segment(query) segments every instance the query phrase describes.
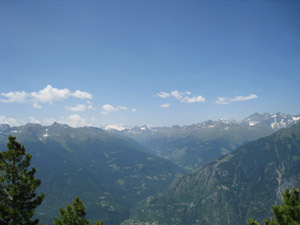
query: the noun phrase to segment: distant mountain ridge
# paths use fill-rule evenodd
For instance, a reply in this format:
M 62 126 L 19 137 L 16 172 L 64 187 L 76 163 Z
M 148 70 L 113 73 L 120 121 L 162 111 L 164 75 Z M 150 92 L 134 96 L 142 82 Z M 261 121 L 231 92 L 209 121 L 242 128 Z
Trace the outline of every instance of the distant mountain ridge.
M 123 137 L 132 139 L 147 147 L 145 150 L 149 153 L 169 160 L 188 171 L 196 169 L 208 162 L 230 152 L 234 149 L 243 144 L 271 134 L 281 128 L 289 127 L 300 121 L 300 115 L 292 115 L 279 112 L 275 114 L 264 113 L 262 114 L 256 113 L 251 115 L 240 122 L 224 118 L 215 121 L 210 120 L 190 125 L 180 126 L 177 125 L 169 127 L 151 127 L 146 125 L 130 128 L 125 125 L 106 125 L 103 132 L 107 132 L 111 134 L 122 135 Z M 0 130 L 7 129 L 8 125 L 1 125 Z M 39 138 L 43 140 L 45 138 L 42 134 Z
M 221 123 L 229 125 L 240 124 L 247 125 L 251 127 L 258 126 L 268 126 L 273 129 L 279 129 L 289 127 L 295 124 L 300 121 L 300 114 L 296 115 L 287 114 L 278 112 L 274 114 L 265 113 L 261 114 L 259 113 L 255 113 L 246 118 L 239 122 L 237 121 L 225 118 L 221 118 L 215 121 L 213 120 L 209 120 L 198 123 L 187 125 L 182 126 L 176 125 L 169 127 L 154 127 L 146 125 L 140 126 L 130 127 L 126 125 L 122 124 L 118 125 L 107 125 L 102 128 L 105 130 L 115 130 L 119 131 L 136 133 L 147 132 L 151 132 L 153 133 L 161 129 L 184 128 L 190 129 L 196 127 L 207 128 L 211 128 Z
M 145 125 L 140 127 L 127 128 L 123 124 L 115 131 L 112 126 L 106 128 L 109 132 L 121 134 L 125 136 L 133 139 L 139 142 L 151 150 L 152 154 L 163 157 L 170 160 L 176 164 L 190 171 L 196 169 L 202 165 L 223 155 L 228 153 L 239 146 L 243 144 L 271 134 L 281 128 L 289 127 L 300 121 L 300 115 L 292 115 L 281 113 L 277 113 L 272 115 L 267 113 L 261 114 L 256 113 L 246 118 L 240 122 L 223 118 L 216 121 L 210 120 L 190 125 L 183 126 L 161 127 L 150 127 Z
M 120 135 L 107 132 L 101 129 L 92 127 L 72 128 L 66 125 L 55 123 L 50 126 L 44 126 L 37 124 L 29 124 L 18 127 L 0 126 L 0 150 L 6 149 L 7 138 L 9 134 L 17 136 L 17 141 L 26 146 L 27 152 L 32 154 L 32 166 L 37 168 L 37 177 L 43 181 L 39 190 L 46 193 L 46 197 L 43 203 L 36 211 L 38 217 L 41 218 L 41 222 L 49 224 L 53 223 L 54 216 L 58 216 L 59 209 L 72 202 L 75 197 L 79 196 L 84 202 L 87 207 L 88 216 L 92 221 L 100 219 L 108 225 L 117 225 L 129 216 L 129 209 L 139 201 L 162 190 L 173 181 L 175 177 L 184 172 L 180 168 L 169 161 L 149 154 L 146 148 L 133 140 Z
M 203 166 L 197 170 L 174 181 L 166 190 L 155 196 L 147 198 L 132 210 L 131 219 L 124 222 L 122 225 L 144 225 L 148 224 L 155 225 L 179 225 L 183 224 L 188 225 L 209 225 L 213 224 L 234 225 L 238 225 L 247 224 L 247 219 L 252 217 L 257 218 L 261 223 L 264 218 L 268 218 L 272 213 L 271 209 L 272 205 L 280 203 L 282 198 L 281 193 L 286 189 L 298 186 L 298 176 L 300 172 L 300 123 L 289 128 L 285 128 L 278 131 L 274 134 L 246 144 L 241 146 L 230 153 Z
M 261 125 L 269 126 L 273 129 L 279 129 L 289 127 L 295 124 L 300 121 L 300 114 L 298 115 L 294 115 L 286 114 L 278 112 L 278 113 L 272 115 L 267 113 L 262 114 L 256 113 L 248 117 L 241 122 L 247 124 L 250 126 L 263 126 Z
M 44 126 L 37 124 L 29 124 L 15 128 L 5 124 L 0 124 L 0 150 L 5 149 L 8 134 L 17 135 L 17 140 L 21 142 L 33 156 L 32 165 L 38 168 L 38 175 L 42 180 L 41 191 L 45 191 L 47 195 L 45 202 L 37 211 L 39 216 L 43 218 L 42 222 L 51 223 L 53 216 L 58 215 L 58 209 L 73 200 L 78 195 L 87 204 L 89 216 L 92 220 L 104 219 L 106 225 L 113 225 L 118 224 L 128 217 L 130 208 L 147 196 L 154 195 L 168 186 L 178 175 L 183 173 L 182 167 L 188 172 L 200 168 L 211 168 L 204 173 L 210 174 L 212 167 L 204 166 L 208 161 L 210 166 L 217 158 L 226 155 L 218 162 L 225 162 L 231 158 L 234 149 L 244 144 L 272 134 L 281 127 L 290 127 L 300 121 L 300 116 L 280 113 L 272 114 L 260 114 L 256 113 L 239 122 L 223 118 L 216 121 L 209 120 L 204 122 L 185 126 L 159 127 L 153 127 L 145 126 L 129 128 L 123 125 L 116 127 L 107 125 L 106 130 L 93 127 L 72 128 L 67 125 L 55 123 L 50 126 Z M 145 206 L 140 204 L 133 212 L 133 219 L 140 219 L 137 212 Z M 280 187 L 287 187 L 288 182 L 284 181 Z M 220 188 L 225 190 L 227 186 L 215 184 Z M 211 182 L 210 188 L 214 191 L 215 183 Z M 170 162 L 160 157 L 173 161 L 177 166 Z M 297 161 L 297 155 L 292 157 Z M 143 214 L 147 219 L 149 214 Z M 277 173 L 284 173 L 278 169 Z M 181 215 L 176 211 L 172 211 L 176 214 Z M 211 179 L 217 179 L 213 175 Z M 191 194 L 189 198 L 195 198 Z M 183 208 L 179 210 L 189 210 Z M 255 218 L 260 218 L 261 214 Z

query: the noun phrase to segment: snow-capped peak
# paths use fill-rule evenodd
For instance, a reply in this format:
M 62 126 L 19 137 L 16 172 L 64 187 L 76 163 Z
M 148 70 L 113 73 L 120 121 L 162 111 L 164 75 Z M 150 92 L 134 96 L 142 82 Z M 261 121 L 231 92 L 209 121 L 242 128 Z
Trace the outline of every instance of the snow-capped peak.
M 106 125 L 104 128 L 104 130 L 113 130 L 122 131 L 128 129 L 129 129 L 129 128 L 122 124 L 118 125 Z
M 292 117 L 293 121 L 297 122 L 298 121 L 300 120 L 300 116 L 296 117 Z
M 285 128 L 290 126 L 296 123 L 300 120 L 300 115 L 296 115 L 292 116 L 292 115 L 279 112 L 276 113 L 271 115 L 271 114 L 266 113 L 262 114 L 256 113 L 243 120 L 242 123 L 244 123 L 250 126 L 263 125 L 265 125 L 271 127 L 272 129 L 276 129 Z
M 221 118 L 217 121 L 224 123 L 225 124 L 232 124 L 236 123 L 236 121 L 225 118 Z
M 138 128 L 141 130 L 145 130 L 143 131 L 148 130 L 154 131 L 153 130 L 153 129 L 147 125 L 144 125 Z

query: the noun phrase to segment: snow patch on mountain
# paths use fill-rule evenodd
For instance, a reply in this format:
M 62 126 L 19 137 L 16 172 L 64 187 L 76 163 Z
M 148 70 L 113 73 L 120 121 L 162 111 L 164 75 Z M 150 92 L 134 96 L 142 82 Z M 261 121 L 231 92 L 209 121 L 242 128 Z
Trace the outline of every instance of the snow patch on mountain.
M 106 125 L 104 128 L 104 130 L 113 130 L 122 131 L 128 129 L 130 129 L 125 126 L 126 125 L 121 124 L 119 125 Z
M 249 126 L 252 126 L 250 127 L 254 126 L 260 122 L 257 121 L 249 121 L 248 124 L 249 122 Z
M 221 118 L 217 121 L 220 122 L 221 122 L 225 124 L 236 124 L 237 122 L 236 121 L 225 118 Z
M 298 117 L 292 117 L 293 121 L 298 122 L 300 120 L 300 116 Z
M 141 127 L 140 126 L 140 130 L 147 131 L 145 130 L 155 131 L 150 127 L 151 126 L 145 125 Z

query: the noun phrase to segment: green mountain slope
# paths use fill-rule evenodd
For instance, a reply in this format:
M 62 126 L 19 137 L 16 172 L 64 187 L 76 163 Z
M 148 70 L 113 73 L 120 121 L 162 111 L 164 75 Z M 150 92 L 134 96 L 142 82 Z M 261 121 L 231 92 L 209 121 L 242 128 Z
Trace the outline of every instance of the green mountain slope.
M 131 219 L 122 224 L 147 224 L 145 222 L 151 222 L 162 225 L 173 224 L 171 225 L 182 224 L 189 225 L 196 224 L 209 225 L 213 224 L 236 225 L 246 224 L 246 219 L 253 217 L 261 220 L 271 215 L 271 206 L 281 201 L 281 194 L 286 188 L 290 188 L 298 185 L 298 175 L 300 172 L 300 123 L 289 128 L 283 129 L 270 136 L 246 144 L 217 160 L 213 161 L 194 172 L 176 180 L 163 192 L 142 202 L 132 210 Z
M 269 127 L 250 127 L 243 124 L 233 123 L 235 122 L 227 123 L 220 121 L 206 121 L 205 123 L 182 127 L 173 127 L 157 128 L 152 132 L 145 132 L 137 133 L 127 132 L 125 136 L 135 139 L 152 151 L 156 155 L 165 158 L 186 169 L 191 171 L 198 168 L 206 163 L 230 152 L 239 146 L 245 143 L 274 133 L 275 131 Z
M 243 144 L 272 134 L 280 128 L 290 127 L 299 121 L 300 115 L 294 116 L 282 113 L 278 113 L 271 115 L 267 113 L 261 114 L 256 113 L 239 122 L 226 119 L 220 119 L 216 121 L 209 120 L 199 123 L 186 126 L 160 127 L 150 127 L 146 126 L 129 129 L 125 129 L 119 132 L 128 137 L 132 138 L 147 147 L 153 153 L 158 156 L 163 157 L 190 171 L 198 168 L 208 162 L 216 159 L 230 152 Z
M 29 124 L 25 126 L 11 128 L 3 125 L 0 130 L 0 145 L 1 149 L 6 149 L 7 137 L 10 134 L 17 136 L 17 140 L 26 146 L 27 151 L 33 155 L 32 160 L 32 166 L 37 167 L 37 177 L 42 180 L 42 184 L 39 190 L 46 193 L 46 197 L 42 205 L 37 210 L 37 216 L 50 225 L 53 221 L 53 217 L 58 215 L 59 209 L 72 201 L 77 195 L 81 198 L 87 207 L 88 217 L 94 220 L 99 219 L 104 220 L 106 225 L 117 224 L 128 217 L 130 208 L 139 201 L 150 195 L 157 193 L 167 187 L 182 170 L 167 160 L 148 154 L 146 148 L 134 141 L 115 134 L 110 134 L 100 129 L 94 128 L 71 128 L 65 125 L 55 123 L 51 126 L 45 127 L 35 124 Z

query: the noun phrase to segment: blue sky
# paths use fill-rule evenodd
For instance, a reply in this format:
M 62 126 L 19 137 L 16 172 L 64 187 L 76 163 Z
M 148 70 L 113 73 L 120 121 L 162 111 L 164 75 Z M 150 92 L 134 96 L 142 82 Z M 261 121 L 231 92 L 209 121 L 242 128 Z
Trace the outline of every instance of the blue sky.
M 158 126 L 180 124 L 190 124 L 223 117 L 240 120 L 256 112 L 274 113 L 279 111 L 296 115 L 300 113 L 300 1 L 198 1 L 157 0 L 99 1 L 84 0 L 72 1 L 31 1 L 0 1 L 0 122 L 16 125 L 32 122 L 47 124 L 57 121 L 75 126 L 91 125 L 100 126 L 107 124 L 148 125 Z

